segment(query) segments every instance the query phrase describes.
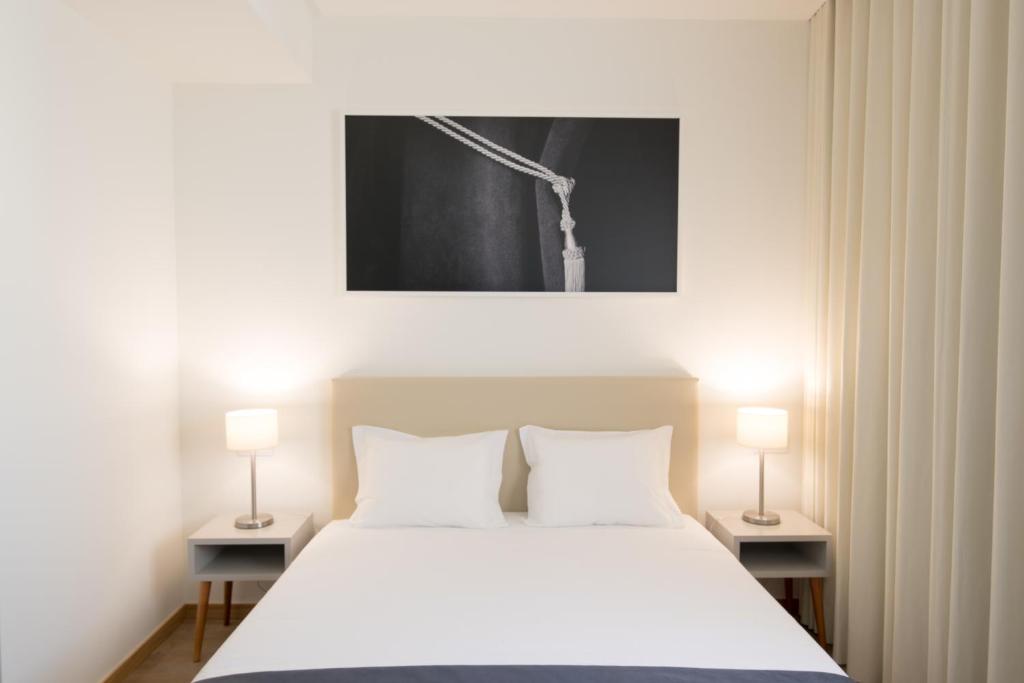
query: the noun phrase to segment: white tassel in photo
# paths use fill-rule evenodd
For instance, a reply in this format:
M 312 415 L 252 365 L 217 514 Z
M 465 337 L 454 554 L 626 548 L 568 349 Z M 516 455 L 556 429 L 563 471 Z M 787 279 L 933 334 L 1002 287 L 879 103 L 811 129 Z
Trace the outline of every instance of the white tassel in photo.
M 570 213 L 569 204 L 569 199 L 575 184 L 574 179 L 558 176 L 552 183 L 552 189 L 560 199 L 562 206 L 560 228 L 564 234 L 564 244 L 563 255 L 565 279 L 565 292 L 585 292 L 585 269 L 584 248 L 576 243 L 573 233 L 575 222 Z
M 565 292 L 585 292 L 585 267 L 584 250 L 581 246 L 576 248 L 563 250 L 563 254 L 565 274 Z

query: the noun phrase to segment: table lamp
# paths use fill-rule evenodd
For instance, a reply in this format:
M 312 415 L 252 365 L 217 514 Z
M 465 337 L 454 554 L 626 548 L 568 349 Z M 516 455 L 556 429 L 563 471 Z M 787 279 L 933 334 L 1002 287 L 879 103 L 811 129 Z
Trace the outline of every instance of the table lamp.
M 744 407 L 737 410 L 737 441 L 740 445 L 756 449 L 759 456 L 759 502 L 757 510 L 746 510 L 742 517 L 747 522 L 760 525 L 778 525 L 781 519 L 777 513 L 765 510 L 764 497 L 764 459 L 766 450 L 785 450 L 788 444 L 788 412 L 783 409 L 759 407 Z
M 242 454 L 249 453 L 251 461 L 251 515 L 240 515 L 235 521 L 235 527 L 242 529 L 256 529 L 268 526 L 274 522 L 271 514 L 258 514 L 257 509 L 256 480 L 256 452 L 272 449 L 278 442 L 278 422 L 277 411 L 273 409 L 248 409 L 231 411 L 225 414 L 226 449 Z

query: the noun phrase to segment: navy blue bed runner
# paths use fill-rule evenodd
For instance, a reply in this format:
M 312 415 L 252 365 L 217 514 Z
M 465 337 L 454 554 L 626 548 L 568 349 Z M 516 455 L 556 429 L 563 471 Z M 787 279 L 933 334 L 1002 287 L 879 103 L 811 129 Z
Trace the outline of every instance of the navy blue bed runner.
M 200 683 L 830 683 L 851 682 L 847 677 L 823 672 L 627 666 L 517 665 L 430 665 L 426 666 L 364 667 L 257 672 L 229 675 L 206 679 Z

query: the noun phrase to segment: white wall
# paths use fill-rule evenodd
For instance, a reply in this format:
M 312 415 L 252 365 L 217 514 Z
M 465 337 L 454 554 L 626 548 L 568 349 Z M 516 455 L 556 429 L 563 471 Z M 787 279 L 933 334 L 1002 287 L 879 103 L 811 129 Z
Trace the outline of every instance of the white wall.
M 749 505 L 756 492 L 756 460 L 733 443 L 734 407 L 761 401 L 790 408 L 794 418 L 791 453 L 768 459 L 768 490 L 774 507 L 798 507 L 800 500 L 799 416 L 802 365 L 805 90 L 807 25 L 802 22 L 751 23 L 539 20 L 351 19 L 323 25 L 317 38 L 314 87 L 179 87 L 176 99 L 176 155 L 185 527 L 191 531 L 214 513 L 246 510 L 248 468 L 223 451 L 222 411 L 263 404 L 281 408 L 282 442 L 274 457 L 261 462 L 261 501 L 266 510 L 312 510 L 322 525 L 330 515 L 329 378 L 340 375 L 531 375 L 691 373 L 701 379 L 701 500 L 703 509 Z M 679 295 L 597 295 L 580 298 L 426 297 L 339 293 L 337 267 L 343 261 L 336 116 L 340 113 L 432 112 L 493 114 L 676 115 L 682 118 L 679 257 Z
M 71 9 L 53 0 L 26 1 L 0 4 L 0 231 L 0 302 L 3 327 L 0 337 L 0 449 L 0 537 L 3 541 L 0 583 L 0 676 L 5 681 L 73 682 L 99 680 L 180 604 L 184 565 L 177 407 L 175 258 L 173 206 L 172 88 L 151 78 Z

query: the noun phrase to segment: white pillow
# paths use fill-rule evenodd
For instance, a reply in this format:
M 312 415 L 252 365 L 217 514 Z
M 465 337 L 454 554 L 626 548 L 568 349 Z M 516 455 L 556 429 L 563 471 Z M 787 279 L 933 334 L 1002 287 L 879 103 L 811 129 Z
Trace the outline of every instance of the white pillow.
M 351 524 L 364 527 L 399 526 L 440 526 L 481 528 L 506 526 L 498 499 L 507 431 L 495 431 L 447 437 L 424 438 L 389 429 L 367 426 L 355 426 L 352 430 L 358 474 L 357 508 L 351 518 Z
M 524 426 L 519 431 L 526 459 L 530 467 L 527 489 L 528 499 L 528 524 L 539 526 L 626 525 L 647 526 L 679 526 L 685 520 L 668 488 L 672 427 L 666 426 L 655 429 L 629 432 L 591 432 L 550 430 L 534 426 Z

